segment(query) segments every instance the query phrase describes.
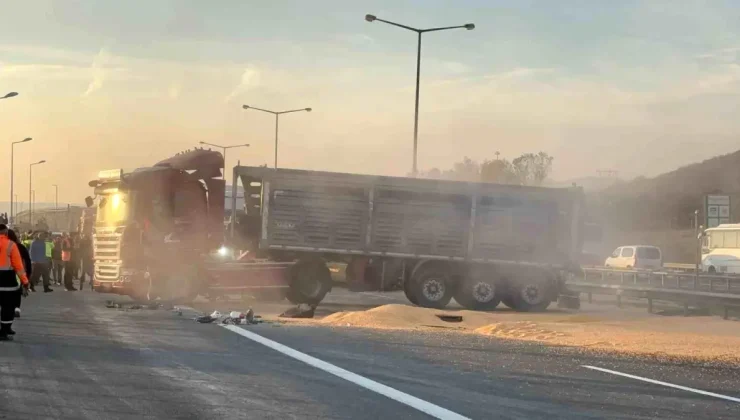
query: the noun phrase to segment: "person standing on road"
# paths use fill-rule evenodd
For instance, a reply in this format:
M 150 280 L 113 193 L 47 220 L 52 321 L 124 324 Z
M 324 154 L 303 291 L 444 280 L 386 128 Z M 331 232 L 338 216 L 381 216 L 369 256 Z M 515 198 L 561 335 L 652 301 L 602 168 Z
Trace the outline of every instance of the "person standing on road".
M 62 241 L 61 237 L 56 237 L 58 238 L 54 238 L 52 250 L 52 263 L 53 277 L 56 285 L 62 285 L 63 278 L 62 276 L 63 272 L 62 249 Z
M 8 236 L 8 227 L 4 224 L 0 224 L 0 341 L 7 341 L 16 332 L 12 330 L 12 324 L 14 320 L 19 287 L 26 296 L 29 282 L 24 269 L 22 260 L 17 246 Z
M 43 232 L 39 232 L 35 240 L 31 243 L 30 252 L 31 258 L 33 265 L 33 274 L 31 279 L 31 283 L 36 285 L 40 276 L 43 282 L 43 289 L 46 294 L 53 291 L 50 287 L 50 277 L 49 273 L 50 269 L 50 261 L 47 255 L 46 234 Z
M 17 245 L 23 264 L 27 277 L 32 277 L 32 263 L 28 249 L 21 243 L 17 235 L 14 230 L 8 228 L 8 238 Z M 19 318 L 21 315 L 21 309 L 20 309 L 22 300 L 23 290 L 19 288 L 17 295 L 17 299 L 15 307 L 15 318 Z
M 72 249 L 72 244 L 70 239 L 69 234 L 65 233 L 65 235 L 62 241 L 62 259 L 64 266 L 64 286 L 67 291 L 76 291 L 73 282 L 73 274 L 74 264 L 71 257 Z
M 90 285 L 92 290 L 93 282 L 93 275 L 92 242 L 87 234 L 82 234 L 81 237 L 79 247 L 81 260 L 82 270 L 80 278 L 80 290 L 82 290 L 83 286 L 86 276 L 90 276 Z
M 72 276 L 72 280 L 76 280 L 80 278 L 79 272 L 81 267 L 80 260 L 80 245 L 78 233 L 75 232 L 70 235 L 71 247 Z
M 23 235 L 21 243 L 25 246 L 28 250 L 29 249 L 32 241 L 32 235 L 33 235 L 32 231 L 28 231 Z

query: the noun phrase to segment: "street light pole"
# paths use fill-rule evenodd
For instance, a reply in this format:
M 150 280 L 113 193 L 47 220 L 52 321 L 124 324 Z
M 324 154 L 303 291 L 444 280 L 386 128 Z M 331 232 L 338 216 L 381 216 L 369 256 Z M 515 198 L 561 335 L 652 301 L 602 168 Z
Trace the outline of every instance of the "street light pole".
M 7 94 L 1 97 L 0 98 L 0 99 L 4 99 L 11 98 L 17 96 L 18 96 L 18 92 L 8 92 Z
M 56 184 L 52 184 L 55 189 L 55 197 L 54 218 L 54 226 L 55 230 L 58 230 L 58 185 Z
M 12 222 L 14 218 L 14 210 L 13 206 L 14 192 L 14 148 L 15 144 L 27 142 L 32 140 L 31 136 L 20 141 L 12 142 L 11 147 L 11 159 L 10 190 L 10 204 L 11 210 L 9 220 L 9 222 Z
M 274 166 L 277 170 L 278 156 L 278 145 L 279 123 L 279 116 L 283 114 L 306 111 L 304 112 L 311 112 L 313 108 L 306 108 L 290 110 L 282 111 L 273 111 L 265 109 L 258 108 L 246 105 L 242 105 L 244 110 L 252 109 L 268 113 L 275 115 L 275 147 Z
M 428 32 L 456 29 L 464 29 L 471 30 L 475 29 L 475 25 L 471 23 L 455 26 L 420 29 L 378 18 L 370 14 L 366 14 L 365 20 L 371 23 L 377 20 L 381 22 L 415 32 L 418 34 L 417 53 L 417 58 L 415 100 L 414 125 L 413 156 L 412 172 L 415 177 L 417 173 L 417 161 L 418 139 L 419 98 L 420 86 L 421 41 L 423 33 Z
M 201 141 L 199 144 L 204 145 L 220 148 L 222 149 L 223 159 L 223 173 L 222 175 L 225 182 L 226 166 L 226 153 L 228 149 L 242 147 L 250 147 L 250 144 L 244 144 L 224 146 L 206 142 Z
M 33 218 L 32 220 L 33 215 L 32 184 L 32 172 L 33 166 L 45 163 L 45 160 L 42 160 L 35 163 L 31 163 L 29 166 L 29 223 L 31 226 L 31 230 L 33 227 Z

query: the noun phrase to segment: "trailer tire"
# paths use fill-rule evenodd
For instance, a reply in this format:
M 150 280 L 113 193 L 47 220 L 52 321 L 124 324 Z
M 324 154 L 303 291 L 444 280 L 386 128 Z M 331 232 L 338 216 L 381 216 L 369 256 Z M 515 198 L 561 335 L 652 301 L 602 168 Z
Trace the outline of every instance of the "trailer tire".
M 462 281 L 454 297 L 459 304 L 469 310 L 484 311 L 492 311 L 498 306 L 501 300 L 499 296 L 500 294 L 497 287 L 493 281 L 474 276 L 470 276 Z
M 443 263 L 429 261 L 420 263 L 414 270 L 411 276 L 411 280 L 408 285 L 410 294 L 414 296 L 416 300 L 416 304 L 423 307 L 441 309 L 447 306 L 455 292 L 455 285 L 452 279 L 449 268 Z
M 311 304 L 316 305 L 320 303 L 328 292 L 331 290 L 332 284 L 331 274 L 324 261 L 316 259 L 310 260 L 300 260 L 290 268 L 290 273 L 291 281 L 289 289 L 286 294 L 286 298 L 291 302 L 295 304 Z
M 513 287 L 510 294 L 510 302 L 515 310 L 523 312 L 540 312 L 546 310 L 551 303 L 550 292 L 550 285 L 544 281 L 531 280 L 521 282 Z
M 418 300 L 413 291 L 411 287 L 411 283 L 410 279 L 404 279 L 403 286 L 403 290 L 406 297 L 408 301 L 415 305 L 419 305 Z

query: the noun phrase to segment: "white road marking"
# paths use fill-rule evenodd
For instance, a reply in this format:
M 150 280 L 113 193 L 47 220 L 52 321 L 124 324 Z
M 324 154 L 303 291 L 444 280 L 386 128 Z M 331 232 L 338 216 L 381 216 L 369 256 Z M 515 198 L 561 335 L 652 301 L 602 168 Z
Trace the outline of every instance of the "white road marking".
M 740 398 L 737 398 L 715 393 L 665 382 L 647 378 L 598 367 L 586 365 L 582 365 L 582 367 L 603 372 L 638 380 L 659 385 L 696 393 L 717 398 L 740 403 Z
M 313 357 L 234 325 L 222 325 L 224 328 L 302 362 L 360 386 L 418 410 L 438 419 L 449 420 L 470 420 L 469 418 L 382 384 L 346 370 L 332 364 Z

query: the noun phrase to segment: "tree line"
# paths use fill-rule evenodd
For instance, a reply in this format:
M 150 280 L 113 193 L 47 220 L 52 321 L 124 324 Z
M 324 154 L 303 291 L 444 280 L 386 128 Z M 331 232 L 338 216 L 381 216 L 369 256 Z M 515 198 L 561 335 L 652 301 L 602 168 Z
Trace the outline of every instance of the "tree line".
M 541 185 L 550 174 L 554 158 L 545 152 L 541 151 L 537 153 L 525 153 L 512 160 L 502 159 L 485 160 L 480 163 L 466 156 L 462 161 L 454 163 L 452 168 L 444 170 L 433 168 L 427 171 L 421 171 L 418 177 L 437 179 L 441 179 L 472 182 L 484 182 L 520 185 Z

